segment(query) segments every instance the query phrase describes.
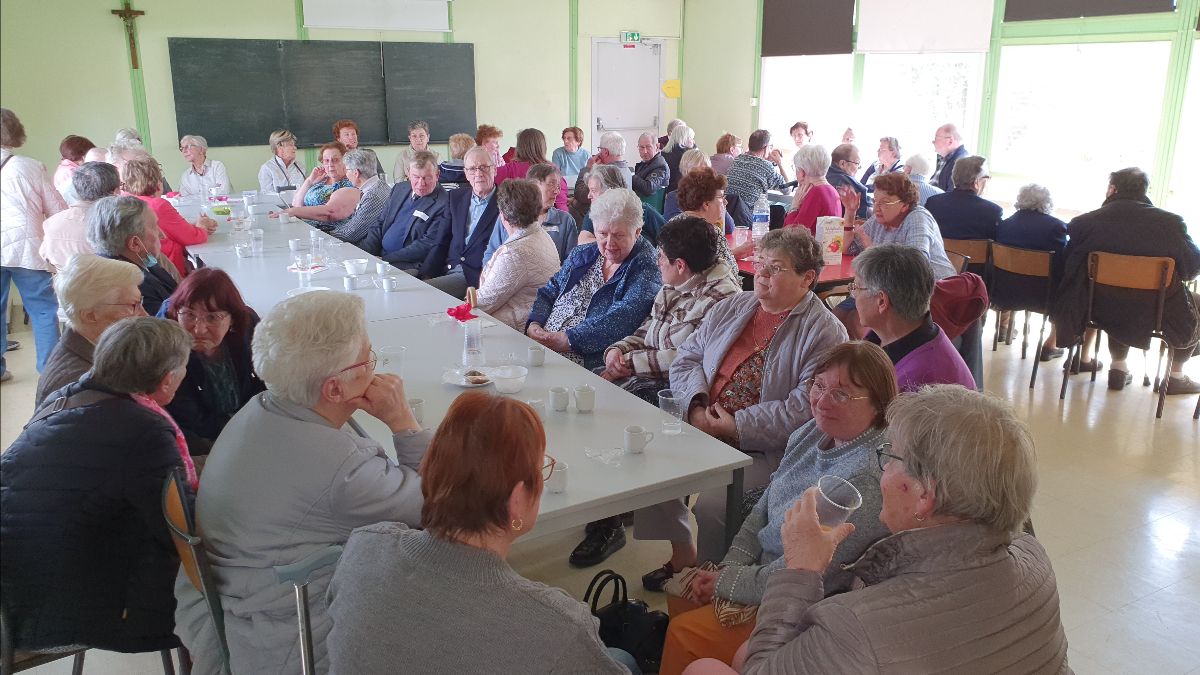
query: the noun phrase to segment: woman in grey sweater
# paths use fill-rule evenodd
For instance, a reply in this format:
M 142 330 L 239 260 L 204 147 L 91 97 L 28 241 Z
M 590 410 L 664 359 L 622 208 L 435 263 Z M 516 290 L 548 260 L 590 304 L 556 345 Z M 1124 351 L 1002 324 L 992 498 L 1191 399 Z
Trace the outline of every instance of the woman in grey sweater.
M 897 395 L 897 385 L 891 361 L 883 350 L 871 343 L 856 340 L 832 348 L 817 361 L 813 378 L 806 382 L 806 391 L 814 418 L 792 434 L 783 458 L 767 487 L 736 536 L 718 571 L 698 571 L 697 585 L 705 602 L 719 597 L 744 605 L 760 605 L 770 575 L 786 567 L 781 532 L 785 515 L 802 494 L 826 474 L 847 480 L 861 492 L 863 504 L 849 516 L 855 528 L 852 536 L 843 543 L 833 561 L 824 571 L 825 588 L 830 592 L 848 591 L 853 577 L 841 567 L 854 561 L 873 543 L 889 533 L 879 518 L 882 505 L 879 483 L 880 475 L 875 450 L 886 441 L 884 411 Z M 752 620 L 730 628 L 718 625 L 712 607 L 707 605 L 672 618 L 662 659 L 663 673 L 675 673 L 697 658 L 714 657 L 728 663 L 755 626 Z
M 421 465 L 424 531 L 392 521 L 356 529 L 347 542 L 327 594 L 328 614 L 334 621 L 327 642 L 331 672 L 342 674 L 394 672 L 399 666 L 406 673 L 558 673 L 619 675 L 628 671 L 614 657 L 633 663 L 628 653 L 606 649 L 598 636 L 598 621 L 585 606 L 558 589 L 523 578 L 505 562 L 514 541 L 535 526 L 545 479 L 554 472 L 555 460 L 545 454 L 545 434 L 538 416 L 528 405 L 505 397 L 475 392 L 462 394 L 450 407 Z

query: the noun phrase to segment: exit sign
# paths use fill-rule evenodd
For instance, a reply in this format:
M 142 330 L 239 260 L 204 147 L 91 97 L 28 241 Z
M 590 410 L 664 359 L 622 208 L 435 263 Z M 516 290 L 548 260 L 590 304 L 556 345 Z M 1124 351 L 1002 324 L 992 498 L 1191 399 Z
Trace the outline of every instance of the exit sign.
M 641 39 L 641 34 L 637 31 L 620 31 L 620 39 L 622 44 L 640 43 Z

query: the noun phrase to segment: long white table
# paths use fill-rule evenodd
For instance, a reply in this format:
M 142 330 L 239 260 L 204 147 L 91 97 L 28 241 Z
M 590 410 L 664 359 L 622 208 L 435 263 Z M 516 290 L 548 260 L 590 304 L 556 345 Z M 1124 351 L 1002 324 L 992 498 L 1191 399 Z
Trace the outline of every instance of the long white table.
M 664 412 L 547 349 L 544 366 L 531 368 L 522 393 L 510 395 L 520 400 L 542 399 L 546 405 L 545 422 L 549 454 L 568 464 L 568 490 L 562 494 L 544 493 L 533 537 L 550 534 L 619 513 L 727 485 L 727 539 L 731 541 L 742 519 L 740 511 L 744 468 L 752 463 L 746 455 L 685 424 L 683 434 L 668 437 L 660 433 Z M 390 293 L 373 287 L 353 292 L 365 298 L 369 337 L 375 347 L 406 346 L 404 369 L 406 396 L 424 399 L 424 425 L 437 426 L 462 388 L 442 382 L 443 372 L 461 361 L 462 327 L 445 313 L 460 301 L 396 269 L 401 289 Z M 205 244 L 187 247 L 200 264 L 225 270 L 234 280 L 249 305 L 262 316 L 298 286 L 298 275 L 286 269 L 292 259 L 287 240 L 297 238 L 307 241 L 313 228 L 302 222 L 263 221 L 264 243 L 262 255 L 239 259 L 233 250 L 228 225 L 224 225 Z M 528 347 L 536 342 L 491 319 L 483 334 L 488 365 L 496 365 L 512 353 L 524 365 Z M 592 414 L 577 413 L 573 399 L 567 413 L 550 409 L 547 389 L 552 386 L 574 387 L 586 383 L 596 388 L 596 408 Z M 340 259 L 363 258 L 370 260 L 370 274 L 377 258 L 347 244 L 329 248 L 333 238 L 322 234 L 334 259 L 328 271 L 313 275 L 313 285 L 343 291 Z M 621 455 L 609 463 L 587 456 L 621 447 L 626 425 L 638 424 L 656 433 L 643 455 Z M 355 420 L 392 453 L 389 430 L 378 420 L 360 413 Z

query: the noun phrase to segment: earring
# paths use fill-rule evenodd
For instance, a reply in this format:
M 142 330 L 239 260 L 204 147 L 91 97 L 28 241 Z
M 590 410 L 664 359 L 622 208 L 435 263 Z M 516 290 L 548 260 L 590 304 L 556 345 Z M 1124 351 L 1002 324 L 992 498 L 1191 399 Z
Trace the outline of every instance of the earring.
M 913 514 L 913 518 L 919 522 L 924 522 L 927 518 L 918 514 Z
M 513 519 L 510 524 L 511 528 L 516 531 L 520 531 L 523 527 L 523 519 Z

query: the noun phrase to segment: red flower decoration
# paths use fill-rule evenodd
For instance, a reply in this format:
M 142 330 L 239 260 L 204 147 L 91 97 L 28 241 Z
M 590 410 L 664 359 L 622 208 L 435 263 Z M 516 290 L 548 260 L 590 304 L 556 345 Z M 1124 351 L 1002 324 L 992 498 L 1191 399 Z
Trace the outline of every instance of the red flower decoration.
M 478 318 L 478 317 L 471 312 L 472 308 L 469 303 L 463 303 L 463 304 L 448 309 L 447 314 L 460 322 L 464 323 L 467 321 Z

